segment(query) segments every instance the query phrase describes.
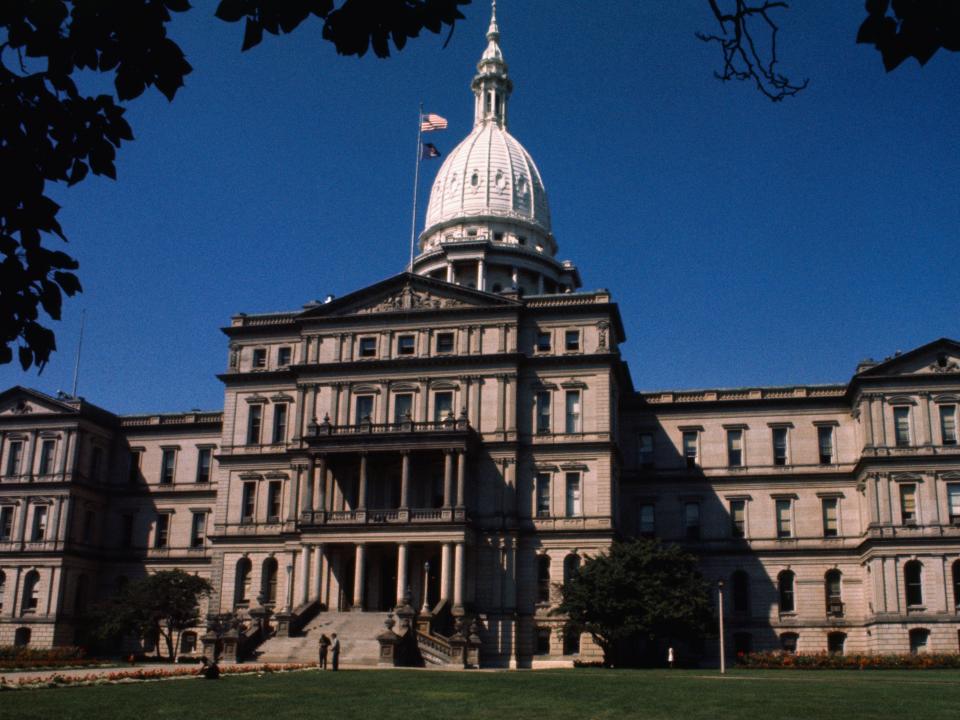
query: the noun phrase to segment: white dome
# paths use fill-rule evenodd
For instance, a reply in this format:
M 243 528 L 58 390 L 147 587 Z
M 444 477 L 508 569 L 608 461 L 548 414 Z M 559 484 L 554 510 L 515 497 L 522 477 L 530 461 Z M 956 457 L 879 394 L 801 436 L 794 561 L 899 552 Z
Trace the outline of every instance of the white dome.
M 501 218 L 532 225 L 546 234 L 550 234 L 551 226 L 547 197 L 539 171 L 529 153 L 508 131 L 495 122 L 485 122 L 474 127 L 473 131 L 449 154 L 438 173 L 433 185 L 427 210 L 424 236 L 428 236 L 436 226 L 451 221 L 458 221 L 470 218 Z

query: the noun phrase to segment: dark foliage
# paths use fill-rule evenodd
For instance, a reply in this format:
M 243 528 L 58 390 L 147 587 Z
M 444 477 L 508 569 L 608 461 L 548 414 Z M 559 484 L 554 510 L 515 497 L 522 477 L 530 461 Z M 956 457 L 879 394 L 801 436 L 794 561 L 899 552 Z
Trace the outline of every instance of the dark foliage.
M 881 54 L 884 65 L 888 72 L 896 68 L 907 58 L 913 57 L 922 65 L 926 64 L 938 50 L 960 51 L 960 2 L 954 0 L 868 0 L 865 4 L 867 15 L 858 32 L 857 42 L 874 45 Z

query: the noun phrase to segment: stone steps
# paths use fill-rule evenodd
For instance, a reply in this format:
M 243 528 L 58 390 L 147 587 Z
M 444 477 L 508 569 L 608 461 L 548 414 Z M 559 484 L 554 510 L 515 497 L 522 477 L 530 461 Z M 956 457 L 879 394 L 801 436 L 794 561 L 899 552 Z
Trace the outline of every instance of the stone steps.
M 300 635 L 285 638 L 275 637 L 268 640 L 260 646 L 256 660 L 262 662 L 314 662 L 318 661 L 319 640 L 322 633 L 330 637 L 336 632 L 341 643 L 340 663 L 348 665 L 376 665 L 379 655 L 379 644 L 375 637 L 385 629 L 386 612 L 322 612 L 306 625 Z

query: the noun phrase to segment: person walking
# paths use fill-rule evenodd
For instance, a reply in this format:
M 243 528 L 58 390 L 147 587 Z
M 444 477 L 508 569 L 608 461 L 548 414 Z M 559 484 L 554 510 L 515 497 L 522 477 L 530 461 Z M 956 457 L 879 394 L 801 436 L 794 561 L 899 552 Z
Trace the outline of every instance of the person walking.
M 328 651 L 331 643 L 330 638 L 325 635 L 327 634 L 321 634 L 319 641 L 319 661 L 318 666 L 320 670 L 327 669 L 327 661 Z
M 675 659 L 673 647 L 668 647 L 668 665 L 671 669 L 674 668 Z
M 337 672 L 338 668 L 341 645 L 336 633 L 332 633 L 332 670 Z

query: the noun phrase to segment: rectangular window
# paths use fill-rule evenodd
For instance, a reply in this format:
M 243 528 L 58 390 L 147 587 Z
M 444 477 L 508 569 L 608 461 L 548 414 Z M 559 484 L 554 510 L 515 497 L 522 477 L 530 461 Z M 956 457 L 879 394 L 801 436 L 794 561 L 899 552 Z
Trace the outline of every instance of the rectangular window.
M 960 484 L 948 484 L 947 489 L 949 512 L 949 517 L 951 525 L 960 525 Z M 958 593 L 957 602 L 960 606 L 960 594 Z
M 255 445 L 260 444 L 263 407 L 260 403 L 250 404 L 248 408 L 248 420 L 246 444 L 251 445 Z
M 698 431 L 684 431 L 682 437 L 683 452 L 687 469 L 694 469 L 698 464 Z
M 566 414 L 565 433 L 577 433 L 581 432 L 581 394 L 579 390 L 568 390 L 565 397 L 566 403 Z
M 655 536 L 656 532 L 655 521 L 655 505 L 651 503 L 642 503 L 639 507 L 639 534 L 643 537 L 651 538 Z
M 355 398 L 355 424 L 359 424 L 365 422 L 371 422 L 374 410 L 374 397 L 371 395 L 362 395 Z
M 910 412 L 910 408 L 906 406 L 893 407 L 895 438 L 895 442 L 898 447 L 908 446 L 911 444 L 910 433 L 910 422 L 909 418 Z
M 822 498 L 822 510 L 823 532 L 824 537 L 836 537 L 838 534 L 838 500 L 835 498 Z
M 833 428 L 829 426 L 818 426 L 817 430 L 818 434 L 819 463 L 824 465 L 833 463 L 834 450 L 833 445 Z
M 654 438 L 652 433 L 641 433 L 638 437 L 638 461 L 641 468 L 646 469 L 652 468 L 654 464 Z
M 93 539 L 93 534 L 95 519 L 95 514 L 93 510 L 87 510 L 84 514 L 82 533 L 82 539 L 84 543 L 90 544 Z
M 415 354 L 415 335 L 400 335 L 397 339 L 397 354 L 400 356 L 410 356 Z
M 743 431 L 740 429 L 732 429 L 727 431 L 728 466 L 733 467 L 742 466 L 743 462 L 742 441 L 743 443 Z
M 359 339 L 359 357 L 364 358 L 371 358 L 376 357 L 377 345 L 377 339 L 374 337 L 364 337 Z
M 265 348 L 257 348 L 253 350 L 253 359 L 252 366 L 256 369 L 262 369 L 266 368 L 267 360 L 267 352 Z
M 243 487 L 241 507 L 241 522 L 246 523 L 252 523 L 254 520 L 256 496 L 256 482 L 244 482 Z
M 273 420 L 273 425 L 272 440 L 273 444 L 279 444 L 285 442 L 286 438 L 287 420 L 287 403 L 279 403 L 274 405 Z
M 738 499 L 730 501 L 729 509 L 731 524 L 731 536 L 735 538 L 741 538 L 745 537 L 746 521 L 745 523 L 746 505 L 746 500 Z
M 773 461 L 774 466 L 783 466 L 787 464 L 787 428 L 783 427 L 775 427 L 772 430 Z
M 33 522 L 31 534 L 31 541 L 36 542 L 45 540 L 47 519 L 47 506 L 43 505 L 34 506 Z
M 12 539 L 14 507 L 10 506 L 3 506 L 0 510 L 0 541 L 9 541 Z
M 128 477 L 128 482 L 131 484 L 138 484 L 142 479 L 141 472 L 142 450 L 131 450 L 129 458 Z
M 582 515 L 581 488 L 581 477 L 579 472 L 568 472 L 566 475 L 566 513 L 567 517 L 577 517 Z
M 566 352 L 578 352 L 580 349 L 580 330 L 567 330 L 565 333 L 565 342 L 564 346 Z
M 267 502 L 267 506 L 268 510 L 267 517 L 268 522 L 276 522 L 279 518 L 281 512 L 282 484 L 280 481 L 270 481 L 268 485 Z
M 685 505 L 685 535 L 688 540 L 700 540 L 700 504 L 697 502 L 687 502 Z
M 162 450 L 162 455 L 160 479 L 160 484 L 171 484 L 174 482 L 176 458 L 176 450 L 172 448 L 167 448 Z
M 549 517 L 551 513 L 550 510 L 550 485 L 551 477 L 549 473 L 538 473 L 536 477 L 536 517 Z
M 206 483 L 210 481 L 212 453 L 212 448 L 198 448 L 198 455 L 196 481 L 198 483 Z
M 434 421 L 441 422 L 452 416 L 453 402 L 453 393 L 448 391 L 443 392 L 436 392 L 434 396 Z
M 6 471 L 6 476 L 14 476 L 19 474 L 20 467 L 23 448 L 23 441 L 12 441 L 9 446 Z
M 535 396 L 536 410 L 536 433 L 551 433 L 551 399 L 552 395 L 550 391 L 538 391 Z
M 103 449 L 98 446 L 94 446 L 92 450 L 90 466 L 90 480 L 97 482 L 101 481 L 101 477 L 103 462 Z
M 451 332 L 441 332 L 436 335 L 436 353 L 441 354 L 452 353 L 454 349 L 454 334 Z
M 397 423 L 409 422 L 412 418 L 413 412 L 413 394 L 399 394 L 395 396 L 394 403 L 394 422 Z
M 130 514 L 125 514 L 121 516 L 121 530 L 120 539 L 122 548 L 128 549 L 133 547 L 134 521 L 134 515 Z
M 551 333 L 548 331 L 537 331 L 535 348 L 536 352 L 541 353 L 549 352 L 551 349 Z
M 166 513 L 157 514 L 154 542 L 154 548 L 160 549 L 169 547 L 169 535 L 170 515 Z
M 956 406 L 952 405 L 941 405 L 939 408 L 941 433 L 941 441 L 943 445 L 956 445 L 958 440 L 957 437 L 956 412 Z
M 277 360 L 278 367 L 285 367 L 290 365 L 292 360 L 292 348 L 288 346 L 283 346 L 278 349 Z
M 191 540 L 191 547 L 196 548 L 205 546 L 206 512 L 194 512 L 192 515 Z
M 792 537 L 791 499 L 777 499 L 775 503 L 777 531 L 777 538 L 788 538 Z
M 907 525 L 912 525 L 917 523 L 916 493 L 916 486 L 911 484 L 902 484 L 900 487 L 900 496 L 902 524 Z
M 50 474 L 53 470 L 55 445 L 56 446 L 55 440 L 43 440 L 41 447 L 39 473 L 41 476 Z

